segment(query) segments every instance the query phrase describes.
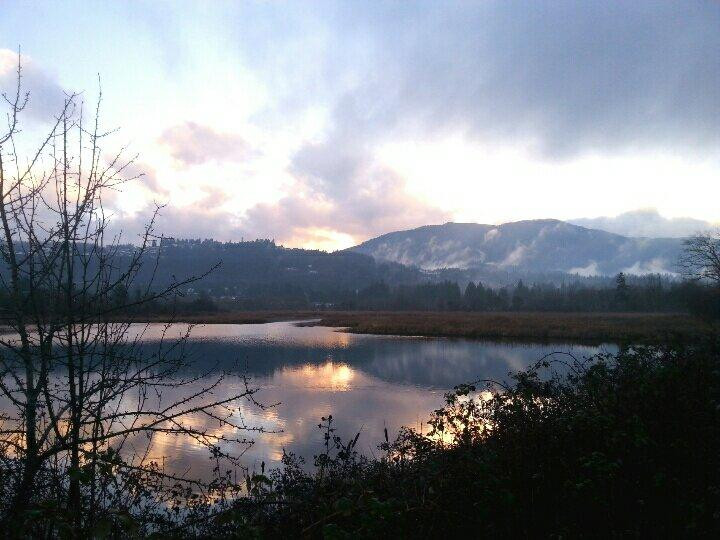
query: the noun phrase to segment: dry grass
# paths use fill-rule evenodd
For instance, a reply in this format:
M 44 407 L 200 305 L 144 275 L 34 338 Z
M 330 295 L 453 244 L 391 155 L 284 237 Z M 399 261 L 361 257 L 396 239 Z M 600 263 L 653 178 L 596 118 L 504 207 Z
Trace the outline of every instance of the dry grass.
M 523 341 L 570 341 L 593 342 L 609 341 L 620 342 L 653 342 L 673 337 L 693 340 L 705 335 L 720 331 L 719 325 L 711 325 L 685 314 L 615 313 L 516 313 L 424 312 L 344 312 L 280 311 L 236 312 L 222 311 L 213 313 L 176 316 L 175 322 L 218 324 L 257 324 L 281 321 L 320 319 L 310 325 L 345 328 L 352 333 L 466 338 Z M 143 322 L 166 322 L 170 318 L 166 315 L 154 315 L 142 318 Z
M 607 341 L 620 342 L 653 342 L 673 336 L 691 340 L 720 330 L 716 325 L 711 325 L 684 314 L 610 313 L 495 313 L 437 312 L 334 312 L 322 314 L 321 322 L 315 324 L 324 326 L 343 327 L 354 333 L 457 337 L 500 340 L 543 341 L 555 340 L 593 342 Z

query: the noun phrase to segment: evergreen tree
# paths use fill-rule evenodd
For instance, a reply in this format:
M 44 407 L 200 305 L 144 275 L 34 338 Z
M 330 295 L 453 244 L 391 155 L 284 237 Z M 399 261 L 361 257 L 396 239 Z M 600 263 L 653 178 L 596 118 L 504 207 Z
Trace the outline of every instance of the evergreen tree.
M 474 282 L 470 281 L 465 288 L 464 297 L 464 305 L 466 309 L 471 310 L 475 310 L 477 302 L 477 288 Z
M 519 310 L 523 308 L 525 304 L 526 299 L 528 295 L 528 289 L 521 280 L 519 280 L 513 292 L 512 299 L 512 310 Z
M 629 291 L 628 286 L 626 281 L 626 277 L 622 271 L 616 277 L 616 281 L 615 298 L 617 306 L 624 309 L 627 307 L 629 296 Z

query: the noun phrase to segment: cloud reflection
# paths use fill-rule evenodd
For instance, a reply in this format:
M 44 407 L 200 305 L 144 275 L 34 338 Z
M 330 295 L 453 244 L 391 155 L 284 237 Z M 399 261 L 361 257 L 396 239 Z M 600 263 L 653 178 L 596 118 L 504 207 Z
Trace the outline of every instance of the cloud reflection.
M 223 386 L 214 390 L 213 399 L 229 398 L 244 383 L 243 376 L 249 377 L 251 386 L 258 388 L 255 399 L 269 407 L 261 408 L 246 400 L 234 403 L 232 422 L 246 427 L 249 431 L 239 430 L 202 415 L 183 420 L 212 435 L 223 435 L 229 439 L 246 438 L 253 441 L 244 446 L 222 447 L 229 452 L 242 453 L 242 463 L 251 469 L 258 469 L 263 461 L 270 466 L 278 465 L 284 451 L 297 453 L 312 464 L 313 456 L 322 451 L 323 441 L 318 425 L 323 417 L 332 413 L 337 434 L 346 439 L 361 431 L 358 448 L 367 455 L 378 454 L 377 446 L 384 438 L 384 428 L 392 435 L 403 425 L 420 428 L 431 412 L 443 403 L 443 393 L 457 384 L 480 379 L 507 380 L 509 373 L 526 367 L 549 352 L 557 350 L 572 351 L 577 357 L 590 356 L 599 348 L 565 345 L 536 346 L 491 343 L 460 339 L 437 339 L 354 335 L 320 327 L 298 327 L 291 323 L 271 323 L 260 325 L 202 325 L 193 329 L 188 347 L 193 362 L 188 369 L 199 373 L 213 367 L 228 373 Z M 166 471 L 196 478 L 209 478 L 216 464 L 205 447 L 187 437 L 160 434 L 153 439 L 148 456 L 164 465 Z M 164 325 L 135 325 L 130 333 L 143 333 L 144 346 L 151 350 L 162 336 Z M 161 400 L 168 403 L 202 387 L 204 381 L 197 381 L 197 388 L 168 389 Z M 177 324 L 167 332 L 166 339 L 183 335 L 188 325 Z M 142 436 L 132 441 L 136 453 L 141 454 L 148 445 Z

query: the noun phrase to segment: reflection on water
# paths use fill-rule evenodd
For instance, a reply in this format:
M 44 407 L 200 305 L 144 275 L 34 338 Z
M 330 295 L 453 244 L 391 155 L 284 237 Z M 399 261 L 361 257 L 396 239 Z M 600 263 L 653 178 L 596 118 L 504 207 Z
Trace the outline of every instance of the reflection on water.
M 291 323 L 273 323 L 260 325 L 205 325 L 194 328 L 187 348 L 197 372 L 211 367 L 234 372 L 215 398 L 243 384 L 241 374 L 246 373 L 259 391 L 255 397 L 264 404 L 278 404 L 263 410 L 247 402 L 238 403 L 238 416 L 249 428 L 260 427 L 276 433 L 248 434 L 256 443 L 244 455 L 244 464 L 258 469 L 260 461 L 276 465 L 284 450 L 305 456 L 309 462 L 321 450 L 323 442 L 317 426 L 321 417 L 332 413 L 339 435 L 348 438 L 361 431 L 358 448 L 369 456 L 376 452 L 386 426 L 391 434 L 403 425 L 419 427 L 434 409 L 442 404 L 444 392 L 459 383 L 480 379 L 506 380 L 509 372 L 524 368 L 551 351 L 570 351 L 580 357 L 593 355 L 600 348 L 571 345 L 552 346 L 500 344 L 458 339 L 440 339 L 355 335 L 320 327 L 298 327 Z M 206 449 L 193 441 L 170 436 L 153 440 L 152 456 L 161 459 L 167 469 L 179 472 L 191 471 L 192 476 L 206 476 L 213 467 Z M 149 348 L 161 338 L 163 325 L 149 325 L 142 339 Z M 183 334 L 188 327 L 176 324 L 165 338 Z M 229 428 L 208 423 L 206 427 L 209 431 Z M 208 422 L 197 417 L 196 422 Z
M 299 367 L 284 367 L 274 374 L 273 381 L 284 387 L 290 386 L 295 387 L 321 389 L 328 389 L 332 391 L 345 391 L 358 387 L 358 381 L 354 381 L 359 374 L 348 365 L 328 360 L 322 365 L 305 364 Z

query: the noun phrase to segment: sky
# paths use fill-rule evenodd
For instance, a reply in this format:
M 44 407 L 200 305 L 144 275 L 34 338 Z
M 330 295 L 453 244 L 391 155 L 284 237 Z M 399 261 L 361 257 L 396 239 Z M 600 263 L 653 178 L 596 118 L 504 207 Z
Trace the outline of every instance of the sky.
M 297 1 L 169 2 L 157 1 L 2 1 L 0 9 L 0 89 L 12 87 L 18 47 L 23 51 L 24 82 L 32 97 L 24 121 L 25 135 L 41 135 L 66 92 L 82 91 L 83 101 L 94 103 L 101 78 L 103 124 L 117 129 L 112 142 L 138 156 L 132 172 L 145 174 L 112 199 L 113 222 L 130 237 L 140 230 L 155 202 L 165 204 L 158 227 L 167 236 L 231 239 L 271 238 L 287 246 L 340 249 L 389 231 L 448 221 L 492 223 L 541 218 L 565 219 L 629 234 L 677 236 L 720 220 L 720 1 L 561 1 Z

